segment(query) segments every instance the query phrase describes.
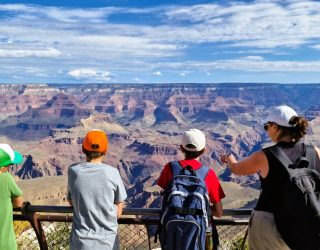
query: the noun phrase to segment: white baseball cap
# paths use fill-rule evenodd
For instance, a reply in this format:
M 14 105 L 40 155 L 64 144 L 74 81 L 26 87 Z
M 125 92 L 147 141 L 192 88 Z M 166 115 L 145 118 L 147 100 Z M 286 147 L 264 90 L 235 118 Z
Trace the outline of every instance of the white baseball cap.
M 181 142 L 182 147 L 187 151 L 195 152 L 200 151 L 205 148 L 206 143 L 206 139 L 204 133 L 197 129 L 188 129 L 182 137 Z M 192 147 L 187 147 L 190 145 L 192 145 Z
M 299 116 L 298 115 L 295 110 L 294 110 L 290 107 L 285 105 L 281 105 L 276 107 L 271 110 L 266 119 L 263 120 L 263 124 L 265 124 L 269 122 L 272 122 L 277 124 L 281 126 L 288 127 L 294 127 L 294 125 L 289 124 L 290 119 L 295 116 Z

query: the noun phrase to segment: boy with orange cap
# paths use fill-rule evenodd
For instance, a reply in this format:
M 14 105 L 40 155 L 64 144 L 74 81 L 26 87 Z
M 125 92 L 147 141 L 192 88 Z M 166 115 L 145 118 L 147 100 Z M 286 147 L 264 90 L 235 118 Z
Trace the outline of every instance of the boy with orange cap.
M 13 226 L 13 216 L 12 212 L 14 207 L 21 207 L 23 202 L 22 197 L 22 192 L 15 182 L 12 176 L 8 171 L 8 166 L 14 164 L 18 164 L 22 163 L 23 159 L 22 155 L 16 151 L 15 151 L 7 144 L 0 144 L 0 250 L 16 250 L 17 248 L 16 240 L 14 231 Z
M 118 225 L 117 220 L 122 214 L 123 203 L 127 196 L 125 189 L 118 170 L 115 168 L 102 163 L 103 158 L 107 151 L 108 147 L 108 141 L 107 136 L 102 130 L 92 130 L 87 133 L 82 145 L 82 150 L 86 157 L 86 162 L 75 164 L 69 167 L 68 174 L 68 201 L 73 207 L 73 223 L 70 241 L 70 249 L 84 250 L 99 249 L 119 249 L 119 244 L 117 238 L 117 231 Z

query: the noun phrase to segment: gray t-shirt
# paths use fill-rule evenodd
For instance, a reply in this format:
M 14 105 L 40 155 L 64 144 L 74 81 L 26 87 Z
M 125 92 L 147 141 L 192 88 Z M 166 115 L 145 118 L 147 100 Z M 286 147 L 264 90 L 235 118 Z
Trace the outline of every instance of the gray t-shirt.
M 75 165 L 70 166 L 68 170 L 68 199 L 72 201 L 74 209 L 72 230 L 70 240 L 70 249 L 79 250 L 106 249 L 119 249 L 118 242 L 116 238 L 118 225 L 117 220 L 117 210 L 116 203 L 124 201 L 127 196 L 125 189 L 118 170 L 108 165 L 92 163 L 80 163 Z

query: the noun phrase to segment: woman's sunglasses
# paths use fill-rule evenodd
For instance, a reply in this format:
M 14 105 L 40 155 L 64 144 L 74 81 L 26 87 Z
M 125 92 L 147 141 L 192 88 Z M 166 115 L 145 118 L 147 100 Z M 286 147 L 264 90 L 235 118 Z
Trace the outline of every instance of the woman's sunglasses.
M 273 124 L 269 122 L 269 123 L 264 124 L 263 126 L 265 131 L 268 131 L 268 127 Z

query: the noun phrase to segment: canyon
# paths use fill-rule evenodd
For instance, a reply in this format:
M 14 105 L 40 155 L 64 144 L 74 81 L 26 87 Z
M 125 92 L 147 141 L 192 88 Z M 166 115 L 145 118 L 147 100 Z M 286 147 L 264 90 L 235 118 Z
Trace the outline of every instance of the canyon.
M 179 148 L 181 135 L 187 128 L 197 128 L 205 132 L 207 139 L 207 151 L 201 158 L 203 164 L 212 167 L 219 177 L 227 195 L 223 206 L 231 208 L 252 206 L 259 193 L 259 183 L 257 175 L 242 177 L 235 176 L 219 163 L 219 155 L 230 151 L 240 159 L 270 143 L 264 130 L 261 121 L 272 107 L 283 104 L 293 107 L 300 114 L 308 118 L 310 125 L 306 141 L 315 145 L 320 146 L 320 84 L 261 84 L 256 83 L 182 84 L 88 84 L 0 84 L 0 139 L 2 143 L 8 143 L 24 155 L 24 163 L 18 166 L 12 166 L 10 170 L 24 191 L 25 198 L 36 204 L 66 204 L 65 199 L 68 167 L 75 162 L 85 161 L 80 147 L 84 136 L 89 129 L 102 129 L 109 135 L 110 147 L 104 162 L 118 169 L 125 184 L 128 193 L 127 206 L 136 207 L 159 207 L 161 196 L 156 181 L 163 167 L 167 162 L 183 158 Z

